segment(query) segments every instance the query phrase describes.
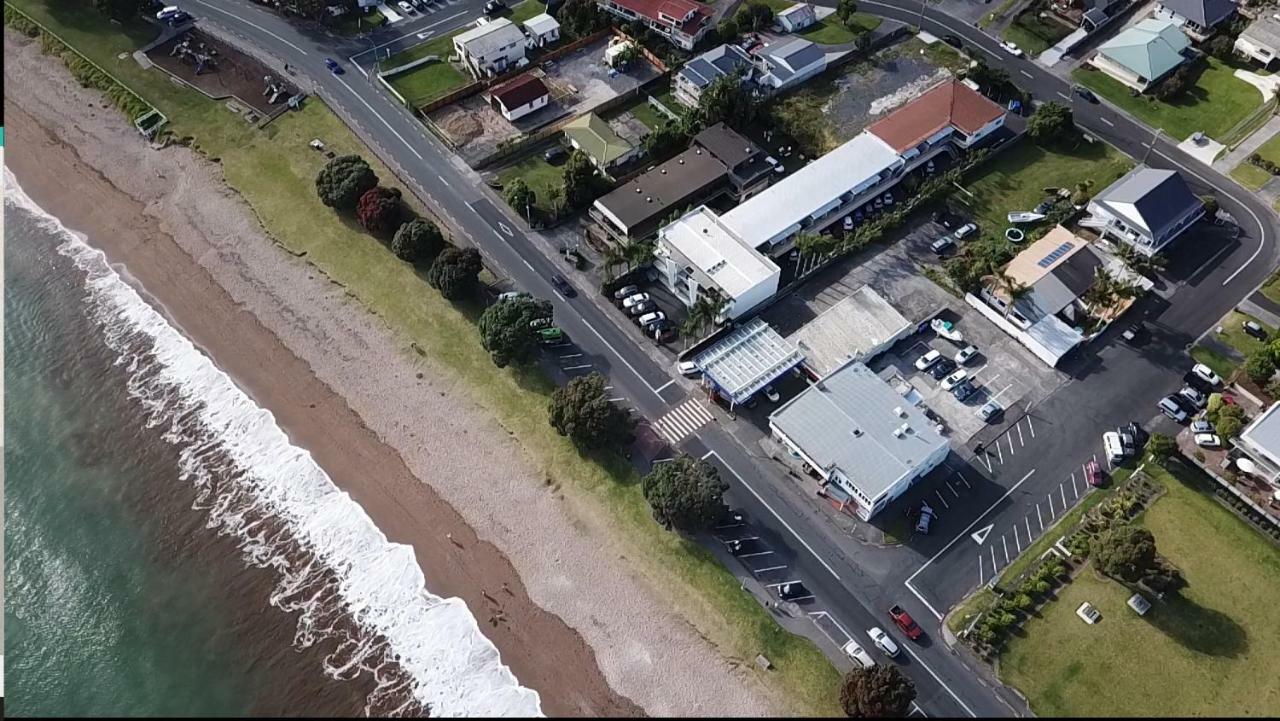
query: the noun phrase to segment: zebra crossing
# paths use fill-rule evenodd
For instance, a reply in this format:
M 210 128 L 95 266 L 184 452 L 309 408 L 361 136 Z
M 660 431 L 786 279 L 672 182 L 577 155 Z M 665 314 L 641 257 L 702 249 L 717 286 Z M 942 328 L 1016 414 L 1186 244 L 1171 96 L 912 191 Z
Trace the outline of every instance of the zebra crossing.
M 674 446 L 701 427 L 714 420 L 713 416 L 700 399 L 695 397 L 687 400 L 664 415 L 654 425 L 660 435 Z

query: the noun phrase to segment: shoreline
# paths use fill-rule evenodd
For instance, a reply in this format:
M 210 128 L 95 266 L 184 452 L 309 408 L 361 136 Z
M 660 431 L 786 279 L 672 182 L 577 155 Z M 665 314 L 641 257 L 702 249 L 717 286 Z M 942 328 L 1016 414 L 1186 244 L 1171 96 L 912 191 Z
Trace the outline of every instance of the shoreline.
M 140 292 L 263 407 L 269 409 L 294 443 L 311 451 L 336 484 L 360 504 L 389 539 L 411 545 L 433 594 L 461 597 L 522 684 L 538 691 L 547 715 L 637 715 L 640 710 L 611 690 L 596 666 L 591 648 L 558 618 L 534 605 L 507 559 L 491 544 L 478 540 L 476 534 L 428 485 L 418 482 L 395 453 L 372 434 L 340 396 L 314 376 L 309 367 L 285 348 L 249 311 L 235 302 L 147 215 L 142 207 L 77 158 L 73 150 L 49 134 L 19 103 L 9 103 L 7 164 L 31 198 L 70 227 L 86 235 Z M 507 623 L 486 623 L 500 612 Z M 544 655 L 556 658 L 556 664 L 546 664 Z M 262 613 L 275 613 L 263 601 Z

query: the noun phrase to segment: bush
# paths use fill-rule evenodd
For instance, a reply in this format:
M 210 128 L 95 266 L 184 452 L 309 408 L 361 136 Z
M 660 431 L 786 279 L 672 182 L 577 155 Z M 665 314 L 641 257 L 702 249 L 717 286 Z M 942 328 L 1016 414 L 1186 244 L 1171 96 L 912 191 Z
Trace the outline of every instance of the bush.
M 393 253 L 400 259 L 413 263 L 433 257 L 441 251 L 445 243 L 443 236 L 438 227 L 429 220 L 417 218 L 402 224 L 393 237 L 391 245 Z
M 1171 437 L 1165 434 L 1157 433 L 1152 433 L 1146 445 L 1146 450 L 1152 459 L 1158 463 L 1163 463 L 1174 456 L 1178 451 L 1176 441 Z
M 549 421 L 560 435 L 569 437 L 577 447 L 584 449 L 623 448 L 630 445 L 635 422 L 626 409 L 610 402 L 605 388 L 608 382 L 604 375 L 593 372 L 585 376 L 576 377 L 554 391 L 549 406 Z
M 510 207 L 528 218 L 536 201 L 536 195 L 523 179 L 516 177 L 504 190 L 504 197 Z
M 377 186 L 378 178 L 364 159 L 357 155 L 344 155 L 330 160 L 318 174 L 316 180 L 317 193 L 324 205 L 340 210 L 354 210 L 361 197 L 368 191 Z
M 723 492 L 729 487 L 719 476 L 716 469 L 703 461 L 684 454 L 672 460 L 655 465 L 642 479 L 641 489 L 652 510 L 655 520 L 669 530 L 674 529 L 689 532 L 707 529 L 722 516 L 724 511 Z
M 482 345 L 497 367 L 504 367 L 511 363 L 525 363 L 533 357 L 538 345 L 538 334 L 533 324 L 540 319 L 550 320 L 554 315 L 551 302 L 537 299 L 530 296 L 520 296 L 501 300 L 491 305 L 481 314 L 478 324 Z
M 399 189 L 377 186 L 365 192 L 359 199 L 356 209 L 357 219 L 361 226 L 370 233 L 382 235 L 390 232 L 394 228 L 398 227 L 401 216 L 401 194 Z
M 1264 349 L 1260 349 L 1248 354 L 1244 369 L 1249 378 L 1255 383 L 1264 384 L 1276 373 L 1276 366 L 1269 352 Z
M 481 256 L 475 248 L 460 249 L 451 247 L 446 249 L 437 256 L 427 275 L 428 284 L 440 291 L 444 299 L 457 300 L 467 297 L 473 293 L 478 283 L 478 275 L 483 266 Z
M 1114 526 L 1100 534 L 1094 546 L 1094 560 L 1098 569 L 1108 576 L 1127 582 L 1136 582 L 1156 567 L 1157 551 L 1153 535 L 1146 529 L 1130 525 L 1124 524 Z
M 1237 405 L 1224 405 L 1216 415 L 1214 423 L 1216 432 L 1223 441 L 1238 435 L 1245 426 L 1244 409 Z
M 905 717 L 916 697 L 916 691 L 913 683 L 896 665 L 878 664 L 869 668 L 856 668 L 847 674 L 841 688 L 841 707 L 849 717 L 868 718 Z
M 1028 594 L 1020 593 L 1013 598 L 1013 605 L 1019 610 L 1024 612 L 1030 609 L 1034 604 L 1033 599 Z

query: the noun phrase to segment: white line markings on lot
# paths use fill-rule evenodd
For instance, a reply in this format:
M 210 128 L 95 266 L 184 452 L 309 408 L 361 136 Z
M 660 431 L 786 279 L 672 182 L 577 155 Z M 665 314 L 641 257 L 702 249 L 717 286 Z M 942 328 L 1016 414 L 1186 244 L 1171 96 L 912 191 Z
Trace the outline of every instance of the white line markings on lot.
M 1060 495 L 1063 508 L 1065 513 L 1067 507 L 1067 503 L 1065 497 L 1065 482 L 1062 483 L 1064 484 L 1060 484 Z
M 747 554 L 743 554 L 737 557 L 740 558 L 750 558 L 768 555 L 771 555 L 775 552 L 771 551 L 761 551 Z
M 1007 536 L 1003 535 L 1002 534 L 1001 538 L 1003 550 L 1005 558 L 1005 563 L 1008 564 L 1010 560 L 1007 545 Z
M 567 371 L 574 370 L 579 370 L 593 367 L 591 364 L 579 364 L 581 365 L 569 366 L 563 368 Z
M 994 548 L 994 544 L 990 548 L 990 552 L 993 572 L 993 576 L 998 569 L 998 566 Z
M 1026 531 L 1028 535 L 1029 546 L 1033 538 L 1029 522 L 1029 515 L 1024 517 Z
M 703 426 L 713 421 L 715 417 L 694 398 L 690 398 L 674 408 L 656 421 L 655 425 L 661 435 L 673 445 L 677 444 L 685 438 Z
M 996 446 L 998 454 L 999 463 L 1003 466 L 1003 457 L 998 440 L 997 439 Z
M 209 4 L 200 0 L 196 0 L 197 3 L 215 11 L 233 18 L 237 21 L 250 26 L 270 36 L 291 47 L 304 55 L 309 55 L 304 49 L 276 34 L 266 29 L 235 14 Z
M 1052 496 L 1051 491 L 1047 496 L 1048 503 L 1049 503 L 1051 519 L 1056 516 L 1054 509 Z
M 983 585 L 984 581 L 984 562 L 983 557 L 980 552 L 978 556 L 979 562 L 979 586 Z
M 971 486 L 967 480 L 961 473 L 957 472 L 956 474 L 966 487 L 971 489 Z
M 1104 117 L 1097 118 L 1103 123 L 1111 127 L 1114 127 L 1114 123 L 1108 119 Z
M 943 504 L 945 508 L 949 509 L 949 505 L 945 499 L 940 492 L 941 491 L 937 489 L 936 494 L 939 500 Z
M 765 506 L 776 519 L 818 560 L 829 573 L 838 580 L 841 580 L 839 576 L 822 557 L 818 555 L 809 544 L 773 509 L 745 479 L 719 456 L 715 451 L 711 451 L 709 455 L 715 455 L 722 465 L 732 473 L 737 479 L 761 504 Z
M 1026 418 L 1028 424 L 1028 428 L 1030 432 L 1033 439 L 1035 438 L 1035 434 L 1032 420 L 1032 416 L 1028 414 Z
M 701 456 L 701 460 L 705 460 L 714 454 L 715 454 L 715 451 L 708 451 L 707 453 Z
M 1015 455 L 1015 451 L 1012 443 L 1011 434 L 1006 434 L 1005 438 L 1007 439 L 1008 445 L 1010 449 L 1011 456 Z
M 1019 69 L 1019 72 L 1029 79 L 1034 79 L 1034 76 L 1030 73 L 1024 70 Z
M 656 389 L 652 389 L 655 393 L 659 393 L 668 387 L 672 385 L 675 381 L 674 379 L 670 379 L 664 384 Z
M 989 525 L 970 534 L 970 536 L 977 544 L 982 545 L 994 526 L 994 524 L 989 524 Z
M 1021 424 L 1020 421 L 1017 425 L 1018 432 L 1020 444 L 1020 447 L 1025 447 L 1025 443 L 1021 428 Z
M 1073 498 L 1079 498 L 1078 489 L 1078 482 L 1074 472 L 1071 474 L 1071 478 L 1073 487 Z
M 1042 516 L 1040 507 L 1037 502 L 1036 506 L 1038 522 L 1042 533 L 1044 530 L 1043 518 Z
M 626 400 L 626 398 L 624 397 L 617 397 L 615 398 L 611 398 L 607 400 L 610 402 L 621 402 Z
M 1015 535 L 1015 542 L 1017 551 L 1020 555 L 1022 549 L 1020 541 L 1020 535 L 1017 528 L 1016 523 L 1013 526 L 1013 531 Z M 1030 544 L 1030 538 L 1029 541 Z
M 991 473 L 993 472 L 992 466 L 989 459 L 988 455 L 984 453 L 980 458 L 986 466 L 988 468 L 988 472 Z
M 959 494 L 949 481 L 943 481 L 956 498 L 959 498 Z
M 757 569 L 751 572 L 755 574 L 760 574 L 772 571 L 785 569 L 788 566 L 784 565 L 780 565 Z
M 1056 95 L 1057 95 L 1065 100 L 1066 100 L 1070 101 L 1071 99 L 1069 96 L 1059 91 L 1056 91 Z
M 567 354 L 559 356 L 562 359 L 566 359 L 582 357 L 585 354 L 579 353 L 574 354 Z M 605 389 L 611 388 L 610 386 Z
M 437 175 L 438 179 L 447 187 L 452 187 L 450 183 L 441 175 Z

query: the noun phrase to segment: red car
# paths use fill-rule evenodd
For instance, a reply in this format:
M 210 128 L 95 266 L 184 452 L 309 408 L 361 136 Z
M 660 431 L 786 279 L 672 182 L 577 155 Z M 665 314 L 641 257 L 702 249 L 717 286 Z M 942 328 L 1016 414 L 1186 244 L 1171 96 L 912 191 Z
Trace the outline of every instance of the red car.
M 923 631 L 905 609 L 895 604 L 888 612 L 894 622 L 910 640 L 918 640 L 921 636 Z
M 1090 460 L 1085 468 L 1086 479 L 1089 484 L 1094 487 L 1101 487 L 1103 482 L 1103 475 L 1100 466 L 1096 460 Z

